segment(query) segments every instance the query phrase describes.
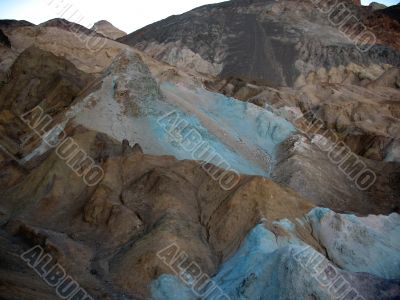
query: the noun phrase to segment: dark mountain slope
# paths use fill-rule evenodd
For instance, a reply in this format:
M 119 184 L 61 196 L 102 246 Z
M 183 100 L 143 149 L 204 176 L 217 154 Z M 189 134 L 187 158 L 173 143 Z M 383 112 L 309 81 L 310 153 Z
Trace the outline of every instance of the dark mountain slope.
M 8 38 L 3 32 L 4 31 L 0 30 L 0 44 L 9 48 L 11 48 L 11 44 Z
M 327 15 L 319 12 L 318 8 L 309 1 L 290 1 L 276 2 L 271 0 L 263 1 L 239 0 L 204 6 L 178 16 L 173 16 L 148 26 L 118 40 L 145 51 L 156 58 L 171 64 L 195 69 L 202 72 L 220 76 L 224 78 L 233 77 L 273 86 L 292 86 L 299 75 L 308 71 L 307 64 L 314 68 L 324 67 L 329 68 L 351 63 L 362 64 L 384 63 L 399 66 L 400 58 L 396 51 L 385 46 L 377 45 L 367 52 L 360 52 L 351 41 L 328 21 Z M 364 18 L 363 8 L 356 6 L 351 1 L 345 5 L 357 16 Z M 195 62 L 191 57 L 196 57 Z
M 381 12 L 385 14 L 395 20 L 399 23 L 400 23 L 400 4 L 399 4 L 383 9 Z

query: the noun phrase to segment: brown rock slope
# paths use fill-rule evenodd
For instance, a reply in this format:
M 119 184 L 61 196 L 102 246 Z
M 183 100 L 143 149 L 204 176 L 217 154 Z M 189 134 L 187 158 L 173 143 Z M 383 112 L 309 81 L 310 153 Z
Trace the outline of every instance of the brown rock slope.
M 294 219 L 302 216 L 313 207 L 293 192 L 263 178 L 244 176 L 235 190 L 226 192 L 195 162 L 177 160 L 171 157 L 154 157 L 142 154 L 139 148 L 125 148 L 104 136 L 93 132 L 77 129 L 73 137 L 105 169 L 105 177 L 99 185 L 90 189 L 53 151 L 43 163 L 15 182 L 12 186 L 2 190 L 0 202 L 4 236 L 11 234 L 16 239 L 24 238 L 25 242 L 18 244 L 25 248 L 35 244 L 40 244 L 54 255 L 70 274 L 94 296 L 111 295 L 114 291 L 101 283 L 108 282 L 132 295 L 148 296 L 147 285 L 160 274 L 172 272 L 153 254 L 174 242 L 185 245 L 186 249 L 208 274 L 212 274 L 220 263 L 236 249 L 247 232 L 262 218 L 272 221 L 284 218 Z M 18 271 L 2 270 L 2 277 L 13 274 L 5 289 L 0 290 L 0 295 L 8 295 L 24 276 Z M 11 268 L 15 255 L 8 246 L 4 246 L 6 266 Z M 318 247 L 308 232 L 304 232 L 305 240 Z
M 128 34 L 127 33 L 123 31 L 120 30 L 113 25 L 109 22 L 104 20 L 102 20 L 95 23 L 92 29 L 106 37 L 111 38 L 109 39 L 115 40 L 124 36 Z
M 35 47 L 31 47 L 24 51 L 17 59 L 9 71 L 7 81 L 0 85 L 0 116 L 1 145 L 16 156 L 25 156 L 24 151 L 29 151 L 40 142 L 38 138 L 33 135 L 31 129 L 26 126 L 20 118 L 22 114 L 33 109 L 34 107 L 39 106 L 43 109 L 45 113 L 55 118 L 69 107 L 81 90 L 89 84 L 95 77 L 78 70 L 72 63 L 65 59 L 39 49 Z M 30 143 L 31 147 L 21 146 L 19 140 L 25 140 Z

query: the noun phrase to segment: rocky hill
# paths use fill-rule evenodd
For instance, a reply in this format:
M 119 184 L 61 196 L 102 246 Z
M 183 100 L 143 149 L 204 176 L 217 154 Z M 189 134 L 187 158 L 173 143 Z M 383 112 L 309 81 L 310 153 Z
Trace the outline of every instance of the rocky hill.
M 388 16 L 392 18 L 398 22 L 399 24 L 400 22 L 400 4 L 397 4 L 397 5 L 385 8 L 382 12 Z
M 394 48 L 400 49 L 395 37 L 400 37 L 398 24 L 388 18 L 378 22 L 394 26 L 390 31 L 390 39 L 385 39 L 384 33 L 380 35 L 379 28 L 375 28 L 378 44 L 368 51 L 364 52 L 357 51 L 356 42 L 349 40 L 350 36 L 357 36 L 358 32 L 351 32 L 350 28 L 355 25 L 351 20 L 339 26 L 332 26 L 327 14 L 318 10 L 326 8 L 315 6 L 312 1 L 254 1 L 236 0 L 205 6 L 178 16 L 174 16 L 148 26 L 120 39 L 120 41 L 144 51 L 154 57 L 170 64 L 185 68 L 193 68 L 197 71 L 225 78 L 234 77 L 250 82 L 272 86 L 293 86 L 301 75 L 305 76 L 312 70 L 323 68 L 327 70 L 352 63 L 362 65 L 387 64 L 399 66 L 400 62 Z M 349 0 L 345 7 L 355 15 L 353 16 L 370 22 L 377 18 L 364 8 L 355 5 Z M 339 27 L 343 28 L 342 33 Z
M 387 6 L 383 4 L 376 2 L 371 2 L 369 5 L 370 8 L 374 10 L 381 10 L 387 8 Z
M 115 40 L 122 37 L 127 35 L 128 34 L 120 30 L 107 21 L 103 20 L 100 21 L 95 23 L 92 29 L 108 38 Z
M 372 44 L 358 44 L 344 35 L 352 25 L 335 26 L 321 9 L 310 1 L 234 0 L 201 7 L 178 16 L 173 16 L 115 40 L 124 34 L 103 20 L 92 30 L 60 18 L 38 25 L 22 21 L 0 20 L 0 214 L 0 299 L 102 299 L 131 300 L 258 299 L 267 300 L 400 299 L 400 79 L 399 24 L 389 16 L 349 0 L 344 2 L 352 15 L 357 17 L 376 38 Z

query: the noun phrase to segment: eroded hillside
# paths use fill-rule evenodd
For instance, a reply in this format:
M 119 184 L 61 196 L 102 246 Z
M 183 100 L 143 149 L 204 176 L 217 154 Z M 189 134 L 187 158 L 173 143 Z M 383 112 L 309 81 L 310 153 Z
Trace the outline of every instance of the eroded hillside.
M 311 1 L 262 1 L 236 0 L 199 8 L 179 16 L 174 16 L 114 41 L 125 34 L 103 20 L 92 30 L 59 18 L 37 26 L 23 21 L 0 20 L 0 299 L 153 299 L 157 300 L 228 299 L 400 299 L 400 118 L 399 23 L 379 12 L 346 1 L 348 9 L 367 24 L 383 24 L 380 28 L 368 27 L 379 39 L 366 51 L 344 36 Z

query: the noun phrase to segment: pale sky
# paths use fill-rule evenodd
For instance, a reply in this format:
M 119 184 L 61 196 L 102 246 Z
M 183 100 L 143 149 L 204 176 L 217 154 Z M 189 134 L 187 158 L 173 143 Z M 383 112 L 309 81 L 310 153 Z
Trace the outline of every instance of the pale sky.
M 400 0 L 385 0 L 371 1 L 363 0 L 361 1 L 363 5 L 367 5 L 371 3 L 372 2 L 376 2 L 384 4 L 388 6 L 394 5 L 399 3 Z
M 36 24 L 41 23 L 50 19 L 61 17 L 73 22 L 79 23 L 89 28 L 96 22 L 104 19 L 109 21 L 119 28 L 129 33 L 174 14 L 180 14 L 196 7 L 210 3 L 223 2 L 216 0 L 112 0 L 0 0 L 0 19 L 11 19 L 26 20 Z M 380 0 L 379 2 L 391 5 L 398 3 L 399 0 Z M 367 4 L 372 1 L 363 0 L 363 4 Z

